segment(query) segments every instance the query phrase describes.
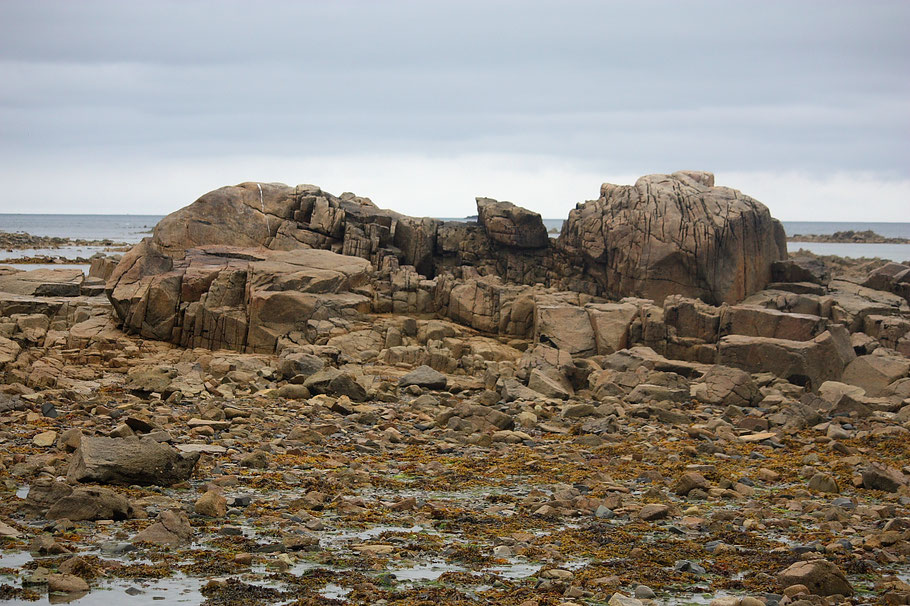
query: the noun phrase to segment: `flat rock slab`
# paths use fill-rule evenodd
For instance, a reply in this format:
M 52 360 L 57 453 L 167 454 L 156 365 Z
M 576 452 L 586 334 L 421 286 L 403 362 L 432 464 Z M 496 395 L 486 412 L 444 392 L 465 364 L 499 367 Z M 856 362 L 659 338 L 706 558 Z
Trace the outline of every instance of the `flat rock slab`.
M 757 433 L 739 436 L 740 441 L 751 443 L 755 443 L 770 439 L 776 438 L 777 434 L 773 432 L 761 432 Z
M 209 427 L 218 430 L 228 429 L 231 425 L 231 421 L 224 421 L 204 419 L 196 418 L 188 420 L 188 426 L 192 428 L 199 427 Z
M 225 447 L 217 445 L 205 444 L 176 444 L 176 449 L 182 453 L 193 453 L 216 454 L 224 454 L 227 450 Z
M 446 376 L 428 366 L 424 365 L 403 376 L 399 381 L 399 386 L 404 387 L 414 385 L 428 389 L 445 389 L 447 382 Z
M 0 537 L 18 538 L 20 535 L 19 531 L 7 524 L 1 521 L 0 522 Z
M 105 484 L 119 484 L 158 485 L 167 486 L 187 480 L 191 475 L 200 456 L 198 452 L 182 453 L 169 446 L 150 439 L 141 439 L 93 437 L 83 437 L 81 444 L 71 459 L 67 477 L 70 481 L 83 482 L 95 482 Z
M 83 272 L 79 269 L 37 269 L 29 271 L 20 272 L 0 277 L 0 291 L 27 296 L 76 297 L 81 295 L 82 284 L 84 280 Z

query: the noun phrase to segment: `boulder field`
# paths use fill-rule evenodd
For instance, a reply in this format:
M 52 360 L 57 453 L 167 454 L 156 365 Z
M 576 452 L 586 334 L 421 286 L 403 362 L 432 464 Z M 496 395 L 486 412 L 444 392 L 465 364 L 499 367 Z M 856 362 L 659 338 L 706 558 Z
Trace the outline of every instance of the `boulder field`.
M 248 183 L 216 190 L 162 220 L 149 238 L 119 257 L 95 258 L 88 278 L 68 270 L 0 271 L 0 600 L 72 599 L 94 591 L 117 603 L 136 599 L 191 603 L 625 605 L 701 602 L 730 605 L 910 603 L 910 265 L 874 261 L 825 260 L 786 253 L 782 229 L 762 204 L 732 189 L 716 187 L 708 172 L 645 176 L 633 186 L 603 185 L 600 198 L 577 205 L 558 238 L 549 238 L 539 215 L 509 203 L 478 197 L 476 223 L 405 217 L 349 193 L 335 197 L 313 186 Z

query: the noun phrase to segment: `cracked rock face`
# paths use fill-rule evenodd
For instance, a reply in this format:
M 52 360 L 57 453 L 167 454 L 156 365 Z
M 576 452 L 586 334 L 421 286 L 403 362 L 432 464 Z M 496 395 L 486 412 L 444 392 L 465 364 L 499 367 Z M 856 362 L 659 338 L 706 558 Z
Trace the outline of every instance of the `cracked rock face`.
M 672 294 L 696 297 L 710 303 L 735 303 L 766 286 L 770 280 L 772 263 L 787 257 L 784 229 L 763 204 L 733 189 L 715 186 L 711 173 L 678 172 L 671 175 L 652 175 L 640 178 L 633 186 L 602 185 L 600 199 L 581 204 L 571 212 L 558 241 L 560 246 L 584 266 L 585 272 L 603 286 L 606 293 L 618 296 L 639 296 L 659 301 Z
M 765 287 L 771 278 L 771 264 L 787 255 L 783 229 L 761 203 L 730 189 L 714 187 L 711 174 L 688 172 L 643 177 L 633 186 L 603 185 L 601 199 L 580 205 L 570 215 L 558 240 L 550 241 L 540 215 L 507 202 L 477 198 L 478 222 L 444 222 L 436 219 L 406 217 L 349 193 L 334 196 L 315 186 L 251 182 L 217 189 L 161 220 L 151 236 L 125 254 L 106 280 L 106 291 L 125 331 L 183 346 L 265 353 L 275 352 L 281 339 L 291 334 L 309 338 L 327 322 L 343 322 L 371 313 L 435 313 L 486 332 L 526 336 L 532 329 L 542 337 L 559 340 L 551 327 L 577 329 L 567 345 L 573 353 L 610 353 L 625 344 L 632 316 L 611 324 L 599 310 L 563 310 L 565 296 L 582 306 L 579 297 L 646 297 L 659 305 L 671 294 L 700 298 L 707 303 L 734 303 Z M 549 314 L 534 313 L 534 289 L 540 286 L 566 293 Z M 731 323 L 756 322 L 755 313 L 740 312 Z M 806 329 L 817 335 L 823 329 L 809 323 Z M 6 347 L 0 340 L 0 364 Z

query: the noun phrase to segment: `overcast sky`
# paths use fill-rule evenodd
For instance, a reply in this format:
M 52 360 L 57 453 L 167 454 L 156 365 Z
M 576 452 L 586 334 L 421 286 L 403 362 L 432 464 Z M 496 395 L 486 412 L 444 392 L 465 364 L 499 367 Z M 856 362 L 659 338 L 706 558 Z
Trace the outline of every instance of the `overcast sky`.
M 473 213 L 475 195 L 507 199 L 551 217 L 564 217 L 576 202 L 597 197 L 601 182 L 632 183 L 639 175 L 687 169 L 713 170 L 718 181 L 762 200 L 781 220 L 910 220 L 910 2 L 898 1 L 572 1 L 241 1 L 2 0 L 0 14 L 0 212 L 168 213 L 219 186 L 251 180 L 317 184 L 331 192 L 354 191 L 385 207 L 416 215 L 461 216 Z

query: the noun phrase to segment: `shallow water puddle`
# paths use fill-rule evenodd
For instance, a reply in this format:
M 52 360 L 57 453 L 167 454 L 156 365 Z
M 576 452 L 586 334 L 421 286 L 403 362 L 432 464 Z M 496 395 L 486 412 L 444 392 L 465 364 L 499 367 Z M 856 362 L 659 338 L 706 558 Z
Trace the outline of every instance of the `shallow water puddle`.
M 322 596 L 329 599 L 342 599 L 352 591 L 352 590 L 333 583 L 328 583 L 323 589 L 318 592 Z

